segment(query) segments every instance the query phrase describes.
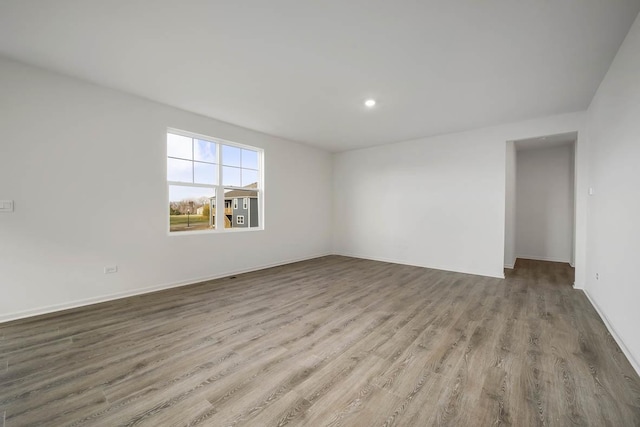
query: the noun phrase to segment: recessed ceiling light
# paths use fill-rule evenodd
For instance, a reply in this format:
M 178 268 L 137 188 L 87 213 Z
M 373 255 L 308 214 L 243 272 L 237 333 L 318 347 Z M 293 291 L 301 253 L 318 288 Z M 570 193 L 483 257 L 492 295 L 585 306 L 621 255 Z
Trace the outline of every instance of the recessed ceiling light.
M 376 101 L 373 99 L 369 99 L 364 102 L 365 106 L 369 107 L 370 108 L 376 105 Z

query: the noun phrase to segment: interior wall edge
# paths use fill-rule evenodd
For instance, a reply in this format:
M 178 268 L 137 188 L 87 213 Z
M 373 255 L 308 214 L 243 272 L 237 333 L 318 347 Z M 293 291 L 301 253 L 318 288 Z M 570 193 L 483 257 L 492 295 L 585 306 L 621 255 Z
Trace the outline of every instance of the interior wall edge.
M 607 317 L 586 289 L 582 288 L 576 288 L 583 292 L 602 320 L 605 326 L 618 345 L 629 362 L 638 375 L 640 375 L 640 363 L 635 358 L 633 354 L 628 348 L 625 343 L 623 339 L 617 332 Z
M 162 284 L 111 294 L 84 299 L 48 306 L 17 312 L 0 315 L 0 324 L 22 319 L 58 312 L 62 311 L 131 297 L 195 284 L 207 281 L 220 279 L 225 277 L 262 270 L 270 268 L 332 255 L 331 251 L 309 256 L 298 258 L 252 267 L 245 269 L 225 272 L 212 276 L 193 278 L 182 281 Z
M 517 254 L 516 259 L 524 259 L 541 261 L 554 262 L 565 263 L 570 264 L 573 268 L 574 266 L 572 264 L 570 259 L 562 258 L 549 257 L 537 256 L 522 255 L 518 255 Z
M 334 251 L 333 255 L 343 256 L 348 257 L 389 263 L 405 265 L 426 268 L 436 270 L 446 271 L 458 273 L 474 275 L 484 277 L 488 277 L 501 279 L 505 279 L 504 272 L 498 273 L 494 273 L 470 271 L 456 270 L 449 268 L 418 264 L 390 258 L 365 255 L 343 251 Z

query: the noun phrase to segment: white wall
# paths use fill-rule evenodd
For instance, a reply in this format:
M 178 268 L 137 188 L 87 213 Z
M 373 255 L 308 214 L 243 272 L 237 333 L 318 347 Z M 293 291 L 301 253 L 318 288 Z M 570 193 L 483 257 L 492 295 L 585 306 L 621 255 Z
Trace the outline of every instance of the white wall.
M 331 155 L 323 151 L 251 131 L 139 98 L 5 60 L 0 58 L 0 199 L 15 199 L 15 213 L 0 213 L 0 321 L 120 295 L 132 294 L 151 288 L 194 281 L 325 254 L 331 251 Z M 265 152 L 265 231 L 167 236 L 166 135 L 167 126 L 261 147 Z M 103 266 L 118 264 L 118 274 L 103 275 Z M 294 195 L 295 207 L 289 207 Z
M 517 150 L 516 207 L 516 254 L 517 258 L 573 263 L 574 201 L 573 144 L 560 146 Z
M 515 248 L 516 240 L 516 204 L 517 200 L 516 185 L 517 164 L 516 163 L 516 149 L 513 140 L 506 143 L 506 158 L 505 189 L 506 193 L 505 198 L 505 235 L 504 264 L 505 268 L 513 268 L 516 260 L 516 252 Z
M 335 154 L 334 171 L 334 249 L 336 253 L 448 270 L 498 277 L 502 277 L 505 255 L 505 202 L 506 182 L 505 175 L 506 157 L 505 142 L 509 141 L 559 133 L 578 131 L 578 144 L 580 144 L 584 113 L 573 113 L 490 128 L 426 138 L 389 145 Z M 578 201 L 578 227 L 584 226 L 584 202 L 581 197 Z M 584 259 L 576 259 L 577 269 L 584 269 Z M 579 165 L 579 174 L 587 169 Z
M 637 271 L 640 258 L 640 49 L 640 16 L 635 22 L 619 51 L 588 110 L 588 128 L 590 169 L 589 184 L 594 190 L 594 195 L 589 198 L 589 216 L 587 257 L 589 266 L 586 283 L 586 291 L 604 317 L 638 372 L 640 373 L 640 334 L 637 329 L 640 324 L 640 276 Z

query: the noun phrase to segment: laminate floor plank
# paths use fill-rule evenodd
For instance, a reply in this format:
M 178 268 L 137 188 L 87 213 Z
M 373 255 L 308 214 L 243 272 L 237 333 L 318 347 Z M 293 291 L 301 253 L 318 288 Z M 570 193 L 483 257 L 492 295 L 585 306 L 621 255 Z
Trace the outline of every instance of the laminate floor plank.
M 374 354 L 364 354 L 354 355 L 350 351 L 343 354 L 327 365 L 321 374 L 326 381 L 319 384 L 313 379 L 306 380 L 306 384 L 302 384 L 298 393 L 307 401 L 311 403 L 308 410 L 299 418 L 299 423 L 306 425 L 372 425 L 373 420 L 364 418 L 359 414 L 361 406 L 352 402 L 361 400 L 370 393 L 374 387 L 369 380 L 379 374 L 389 362 Z M 340 376 L 331 376 L 332 372 L 340 372 Z
M 184 405 L 183 402 L 194 401 L 200 402 L 205 401 L 207 392 L 211 392 L 222 389 L 221 384 L 230 387 L 234 382 L 227 379 L 239 372 L 250 370 L 254 372 L 259 371 L 264 364 L 268 364 L 286 352 L 283 348 L 272 347 L 264 350 L 253 357 L 244 360 L 239 357 L 220 358 L 209 363 L 196 366 L 190 366 L 187 360 L 186 368 L 178 366 L 177 371 L 173 374 L 166 375 L 164 379 L 146 387 L 140 388 L 123 397 L 113 396 L 112 405 L 100 414 L 98 420 L 105 425 L 119 425 L 132 423 L 138 420 L 152 421 L 155 416 L 162 416 L 165 411 L 173 412 L 175 405 Z M 93 425 L 93 419 L 84 419 L 76 425 Z M 225 388 L 225 392 L 229 392 L 230 388 Z M 182 412 L 185 417 L 188 413 Z
M 397 387 L 392 393 L 388 392 L 384 395 L 380 393 L 373 393 L 371 404 L 366 405 L 365 411 L 375 417 L 377 425 L 392 426 L 431 426 L 433 417 L 441 410 L 441 401 L 450 394 L 456 385 L 457 378 L 451 373 L 455 370 L 441 374 L 435 373 L 428 367 L 416 371 L 410 381 L 405 382 L 406 388 Z M 388 408 L 383 412 L 378 411 L 382 407 Z M 475 423 L 471 425 L 479 425 Z
M 67 389 L 67 393 L 64 397 L 64 403 L 62 411 L 59 408 L 60 401 L 52 404 L 47 403 L 34 407 L 33 405 L 11 406 L 6 410 L 6 416 L 13 424 L 21 426 L 31 425 L 35 426 L 40 425 L 58 425 L 63 424 L 66 420 L 86 416 L 96 411 L 107 407 L 107 401 L 102 390 L 92 390 L 85 392 L 76 392 L 72 389 Z
M 208 420 L 213 425 L 222 425 L 226 426 L 247 425 L 253 420 L 258 419 L 262 420 L 266 417 L 265 410 L 270 409 L 275 405 L 283 405 L 287 407 L 297 407 L 298 396 L 292 392 L 297 385 L 309 376 L 314 374 L 323 363 L 313 355 L 306 355 L 293 362 L 282 364 L 274 364 L 269 371 L 269 381 L 265 382 L 263 373 L 253 377 L 248 381 L 238 382 L 233 395 L 217 391 L 206 398 L 217 412 Z
M 236 320 L 228 321 L 229 325 L 223 335 L 221 319 L 215 319 L 215 327 L 211 327 L 204 324 L 199 328 L 184 328 L 189 321 L 173 322 L 170 326 L 164 325 L 136 330 L 134 335 L 122 333 L 117 341 L 101 336 L 97 339 L 85 340 L 83 336 L 73 336 L 74 343 L 83 350 L 73 349 L 64 354 L 53 356 L 65 358 L 64 372 L 68 373 L 74 362 L 78 362 L 85 366 L 93 359 L 99 358 L 97 363 L 103 366 L 105 362 L 101 348 L 106 344 L 116 347 L 121 353 L 128 346 L 135 346 L 143 337 L 150 336 L 154 339 L 146 342 L 147 346 L 152 348 L 163 347 L 153 352 L 153 356 L 165 353 L 175 353 L 181 349 L 175 347 L 184 341 L 188 341 L 187 347 L 191 348 L 201 340 L 206 342 L 208 338 L 214 339 L 219 345 L 228 335 L 235 336 L 241 331 L 231 329 L 237 327 L 248 329 L 250 334 L 256 334 L 251 329 Z M 97 352 L 89 353 L 92 344 L 100 343 Z M 32 360 L 42 363 L 51 362 L 39 357 Z M 16 369 L 12 363 L 12 369 L 8 376 L 16 376 Z M 251 321 L 260 320 L 259 316 L 250 316 Z M 144 360 L 137 362 L 147 366 L 148 361 Z M 181 331 L 197 332 L 186 335 Z M 273 310 L 264 316 L 273 316 Z M 29 370 L 31 366 L 25 366 L 23 370 Z M 146 352 L 138 355 L 147 357 Z M 265 322 L 257 322 L 262 323 L 265 328 Z M 134 356 L 129 353 L 129 358 Z M 171 345 L 163 344 L 167 342 Z
M 494 426 L 640 426 L 640 379 L 583 293 L 572 288 L 573 269 L 562 263 L 519 260 L 514 270 L 506 270 L 504 280 L 338 256 L 329 256 L 158 292 L 0 324 L 0 426 L 46 425 L 93 426 L 115 425 L 168 426 Z

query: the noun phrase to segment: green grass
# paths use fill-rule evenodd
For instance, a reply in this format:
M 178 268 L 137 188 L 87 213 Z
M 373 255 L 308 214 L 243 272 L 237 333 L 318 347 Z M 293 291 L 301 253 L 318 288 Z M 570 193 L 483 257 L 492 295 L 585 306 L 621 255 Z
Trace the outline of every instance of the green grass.
M 187 215 L 170 215 L 170 226 L 181 225 L 186 225 L 188 221 Z M 208 217 L 197 215 L 189 215 L 189 223 L 192 225 L 198 225 L 207 224 L 208 226 L 209 221 Z

